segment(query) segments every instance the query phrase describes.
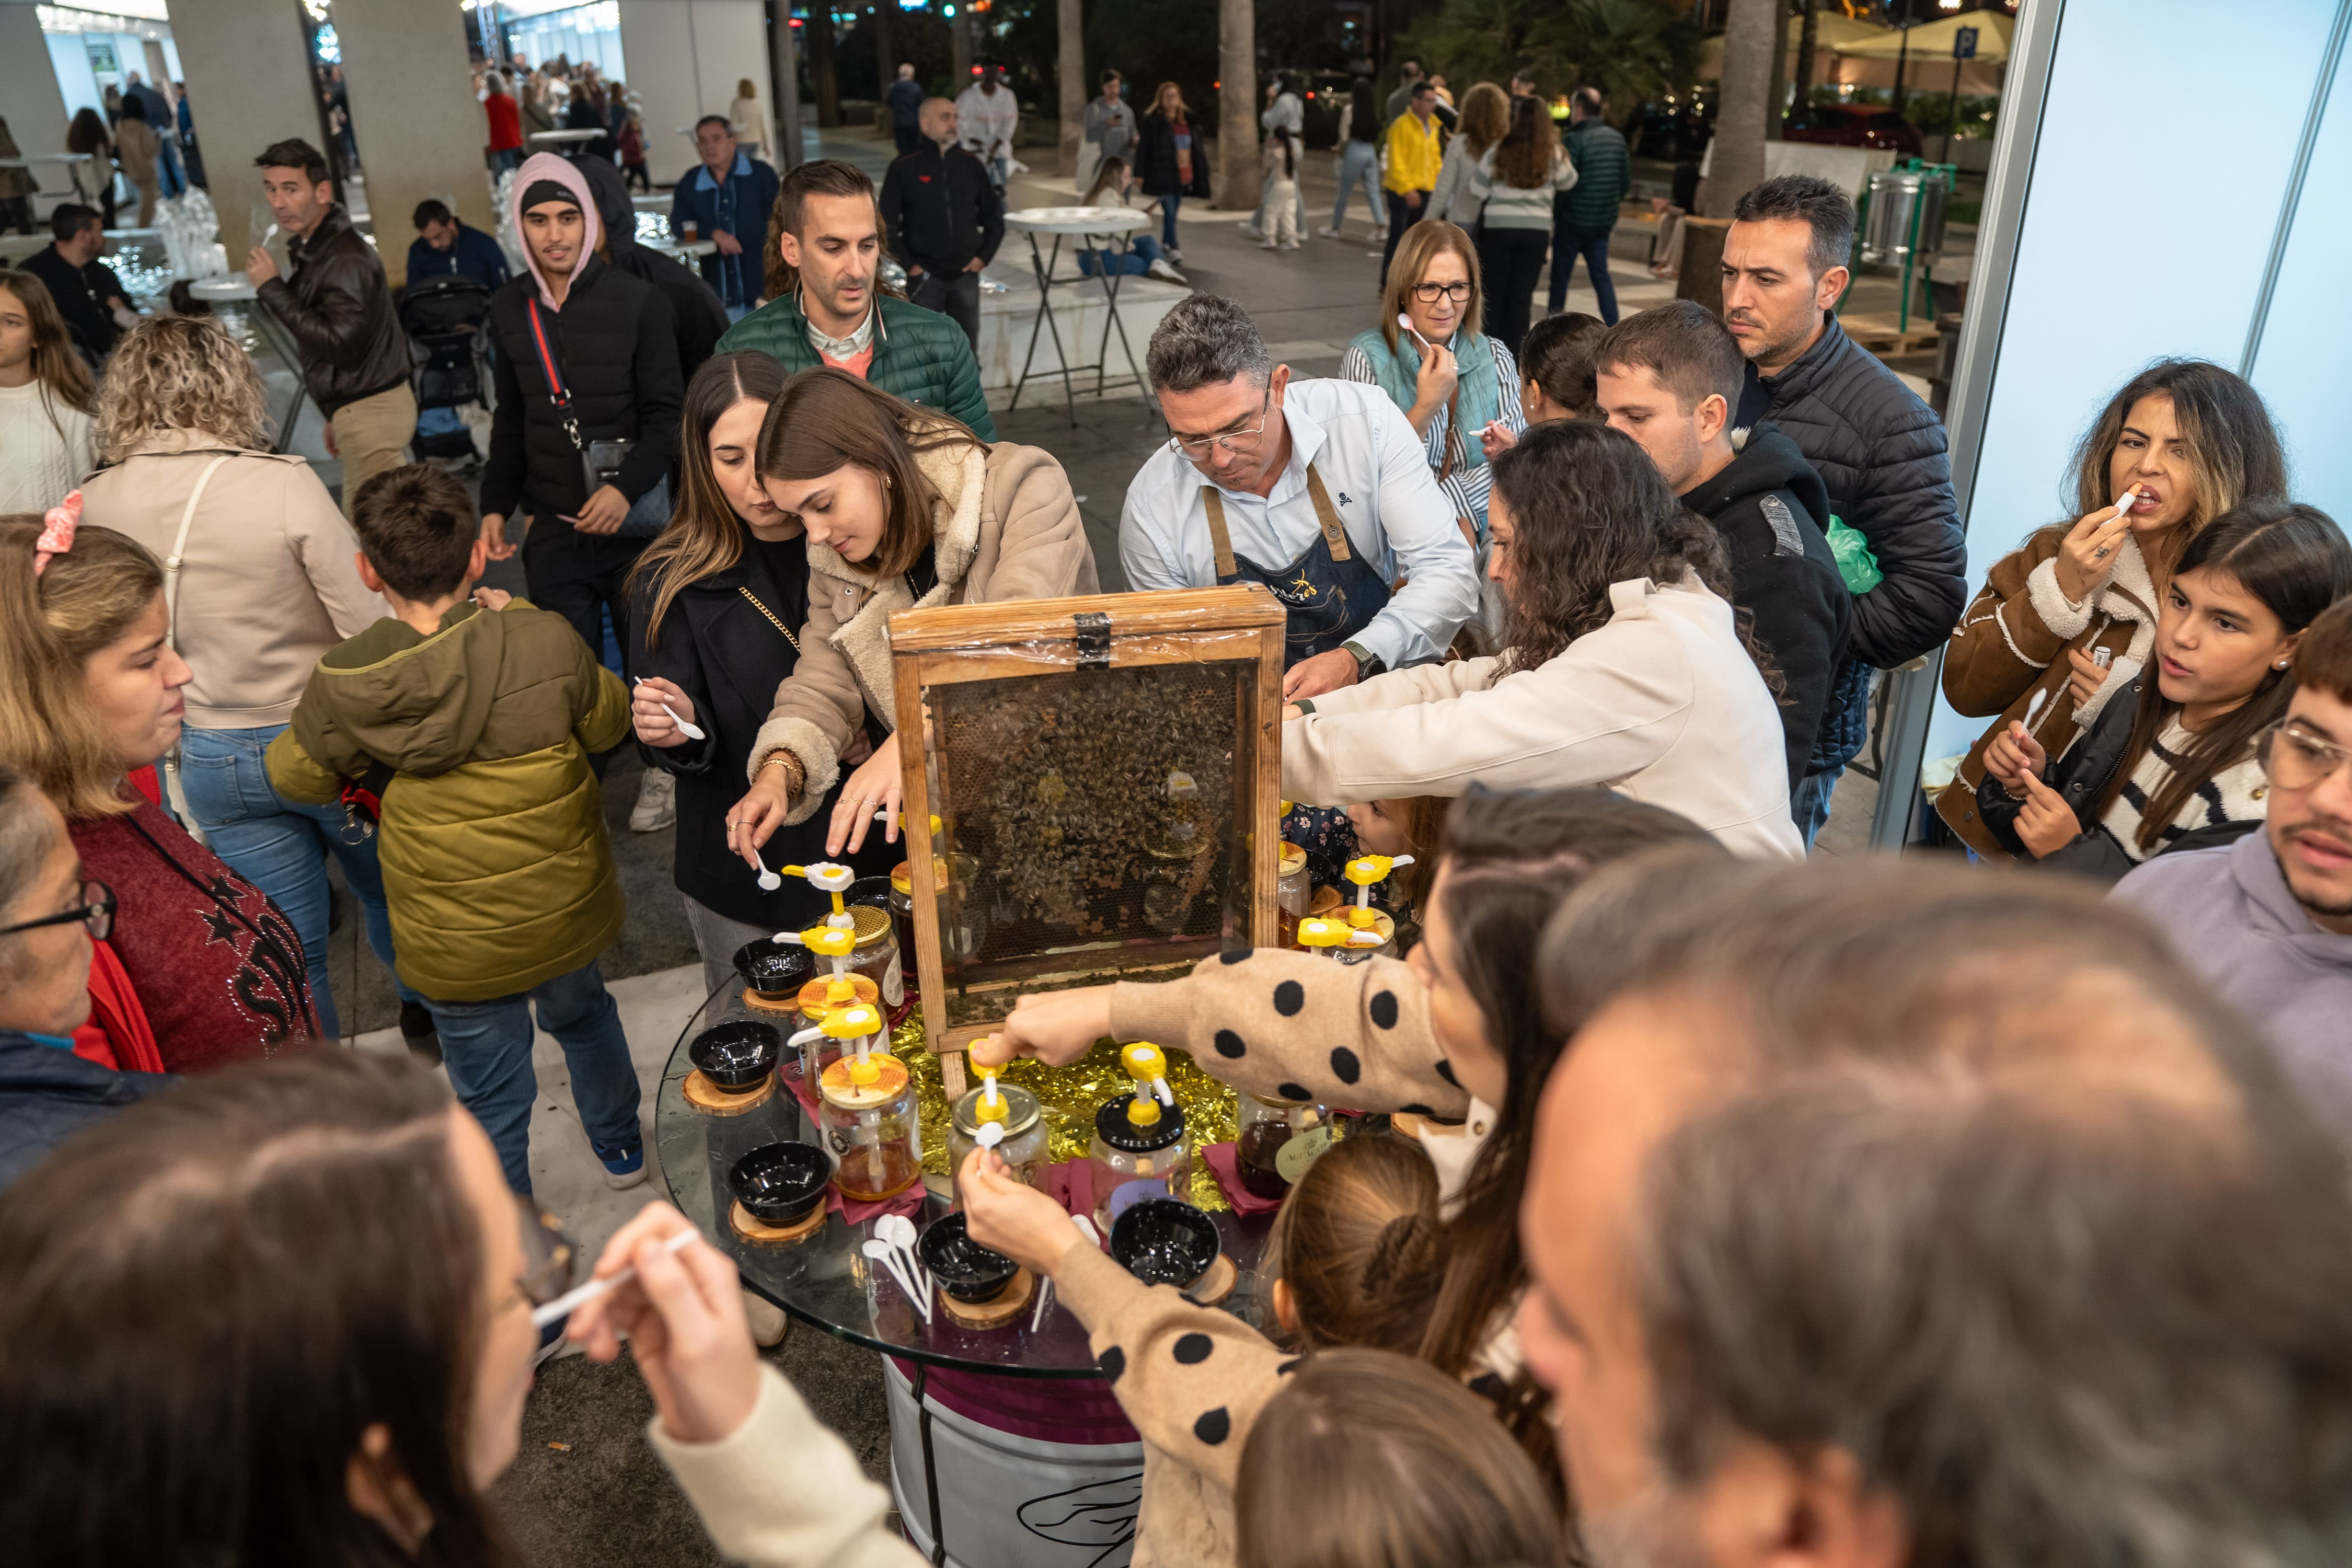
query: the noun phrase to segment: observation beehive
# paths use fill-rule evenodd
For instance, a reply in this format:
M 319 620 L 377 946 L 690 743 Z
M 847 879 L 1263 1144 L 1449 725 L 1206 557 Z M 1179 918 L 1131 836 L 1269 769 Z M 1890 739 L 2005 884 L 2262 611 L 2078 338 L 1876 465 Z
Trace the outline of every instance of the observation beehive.
M 1176 973 L 1215 952 L 1271 944 L 1277 939 L 1277 808 L 1285 614 L 1270 593 L 1255 585 L 943 607 L 896 614 L 890 623 L 919 977 L 927 1043 L 935 1053 L 956 1052 L 1001 1021 L 1020 992 Z

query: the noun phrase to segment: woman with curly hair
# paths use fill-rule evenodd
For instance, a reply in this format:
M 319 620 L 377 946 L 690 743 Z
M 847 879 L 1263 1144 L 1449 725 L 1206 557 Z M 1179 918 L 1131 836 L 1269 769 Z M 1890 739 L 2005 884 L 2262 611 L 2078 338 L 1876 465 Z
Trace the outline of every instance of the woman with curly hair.
M 1290 706 L 1282 745 L 1283 795 L 1324 806 L 1417 795 L 1458 795 L 1475 783 L 1500 790 L 1597 784 L 1684 815 L 1736 851 L 1759 855 L 1802 853 L 1790 813 L 1784 739 L 1773 691 L 1733 616 L 1726 560 L 1711 525 L 1681 508 L 1632 438 L 1590 421 L 1536 426 L 1492 463 L 1490 576 L 1502 590 L 1505 610 L 1501 656 L 1404 668 Z
M 98 450 L 111 466 L 90 479 L 82 493 L 85 521 L 121 531 L 168 563 L 164 595 L 172 646 L 195 672 L 186 692 L 186 729 L 165 776 L 176 784 L 173 798 L 223 860 L 282 908 L 299 933 L 323 1035 L 341 1033 L 326 963 L 330 896 L 324 857 L 334 854 L 362 903 L 372 945 L 389 966 L 392 942 L 373 837 L 348 824 L 343 808 L 289 805 L 269 787 L 263 750 L 286 726 L 320 656 L 391 613 L 357 575 L 357 540 L 331 493 L 302 458 L 270 452 L 262 383 L 247 357 L 211 319 L 164 317 L 145 321 L 125 337 L 111 361 L 99 401 Z M 430 1033 L 429 1020 L 404 998 L 404 1031 L 420 1037 Z

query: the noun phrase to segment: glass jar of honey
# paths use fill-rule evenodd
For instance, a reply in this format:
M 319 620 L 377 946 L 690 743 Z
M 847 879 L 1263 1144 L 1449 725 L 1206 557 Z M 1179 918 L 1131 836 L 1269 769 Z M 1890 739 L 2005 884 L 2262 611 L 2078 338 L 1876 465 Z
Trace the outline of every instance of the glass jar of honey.
M 992 1077 L 963 1096 L 953 1108 L 947 1142 L 949 1171 L 959 1179 L 965 1159 L 980 1145 L 982 1128 L 992 1124 L 1002 1129 L 1002 1138 L 993 1146 L 1011 1178 L 1042 1190 L 1048 1162 L 1049 1131 L 1038 1099 L 1025 1088 L 995 1082 Z
M 1190 1201 L 1192 1151 L 1183 1113 L 1167 1089 L 1165 1058 L 1155 1045 L 1139 1041 L 1122 1049 L 1122 1061 L 1136 1087 L 1106 1101 L 1098 1110 L 1090 1148 L 1097 1225 L 1107 1234 L 1118 1216 L 1135 1203 L 1151 1197 Z
M 1314 1102 L 1283 1100 L 1244 1091 L 1237 1096 L 1235 1167 L 1243 1185 L 1255 1196 L 1279 1201 L 1337 1136 L 1337 1125 L 1328 1107 Z
M 856 1202 L 877 1202 L 902 1193 L 920 1178 L 920 1110 L 907 1066 L 887 1055 L 873 1051 L 863 1058 L 846 1053 L 823 1070 L 818 1122 L 824 1146 L 835 1164 L 835 1181 L 844 1199 Z
M 1278 856 L 1277 904 L 1279 925 L 1278 945 L 1286 949 L 1294 946 L 1297 921 L 1308 914 L 1312 894 L 1311 879 L 1307 868 L 1307 851 L 1299 846 L 1286 842 L 1281 844 Z

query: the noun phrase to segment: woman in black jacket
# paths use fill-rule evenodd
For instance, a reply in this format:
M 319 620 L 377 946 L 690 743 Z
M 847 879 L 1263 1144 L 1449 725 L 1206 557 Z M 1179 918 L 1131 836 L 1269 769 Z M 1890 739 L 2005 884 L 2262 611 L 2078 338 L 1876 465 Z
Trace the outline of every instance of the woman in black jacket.
M 1182 197 L 1208 198 L 1212 193 L 1202 124 L 1191 116 L 1177 83 L 1166 81 L 1159 85 L 1152 110 L 1144 117 L 1139 130 L 1133 165 L 1143 195 L 1160 200 L 1162 216 L 1161 249 L 1172 263 L 1182 260 L 1175 226 Z
M 813 923 L 830 909 L 829 900 L 797 877 L 767 892 L 726 841 L 725 814 L 744 795 L 753 742 L 773 705 L 778 686 L 796 668 L 807 616 L 808 571 L 802 526 L 769 503 L 755 477 L 753 454 L 762 422 L 787 379 L 777 361 L 758 352 L 715 355 L 697 373 L 687 392 L 682 432 L 680 498 L 668 527 L 646 551 L 631 577 L 632 624 L 643 629 L 630 666 L 644 678 L 635 689 L 635 731 L 649 762 L 677 777 L 674 873 L 705 968 L 706 989 L 716 990 L 728 979 L 734 952 L 749 941 Z M 765 847 L 770 867 L 824 860 L 831 802 L 797 826 L 780 828 Z M 883 875 L 903 852 L 876 834 L 846 859 L 864 875 Z M 690 740 L 674 721 L 694 723 L 705 738 Z
M 2019 858 L 2115 882 L 2154 854 L 2227 844 L 2261 825 L 2268 781 L 2257 753 L 2259 738 L 2284 717 L 2293 694 L 2292 655 L 2303 630 L 2333 603 L 2352 594 L 2352 545 L 2330 519 L 2308 505 L 2265 500 L 2243 502 L 2216 519 L 2189 542 L 2162 595 L 2150 666 L 2112 700 L 2053 764 L 2032 733 L 2032 716 L 1995 739 L 1985 752 L 1986 775 L 1977 790 L 1979 817 L 2000 843 Z

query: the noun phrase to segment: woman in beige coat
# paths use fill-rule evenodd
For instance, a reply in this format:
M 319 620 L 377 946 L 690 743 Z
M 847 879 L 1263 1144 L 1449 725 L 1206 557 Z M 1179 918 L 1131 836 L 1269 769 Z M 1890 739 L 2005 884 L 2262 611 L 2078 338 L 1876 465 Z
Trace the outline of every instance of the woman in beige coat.
M 843 756 L 869 719 L 887 732 L 898 727 L 887 620 L 898 610 L 1097 594 L 1096 566 L 1069 482 L 1055 458 L 1037 447 L 982 442 L 959 423 L 902 401 L 839 369 L 823 366 L 796 374 L 769 410 L 756 458 L 765 495 L 806 529 L 810 610 L 794 673 L 779 686 L 774 710 L 751 748 L 751 790 L 729 815 L 729 845 L 756 868 L 759 849 L 777 828 L 809 817 L 839 776 Z M 895 843 L 903 778 L 895 731 L 851 775 L 834 810 L 826 853 L 857 850 L 878 811 L 891 814 L 885 837 Z
M 340 1032 L 325 964 L 331 895 L 323 859 L 331 851 L 360 898 L 373 946 L 390 965 L 391 933 L 373 837 L 352 844 L 341 808 L 290 805 L 274 795 L 262 762 L 263 750 L 287 725 L 320 655 L 391 613 L 357 575 L 357 539 L 332 496 L 303 458 L 270 453 L 264 389 L 250 360 L 211 318 L 164 316 L 143 321 L 117 348 L 99 395 L 97 447 L 109 466 L 83 483 L 83 521 L 126 533 L 166 563 L 172 644 L 193 668 L 173 791 L 216 855 L 279 905 L 301 937 L 322 1035 Z M 422 1037 L 431 1031 L 422 1007 L 403 1006 L 404 1029 Z

